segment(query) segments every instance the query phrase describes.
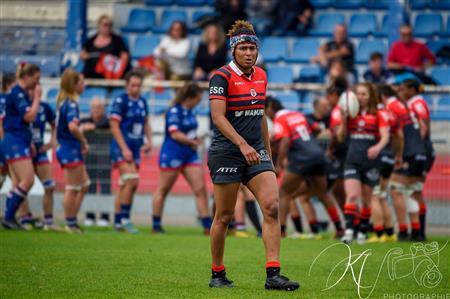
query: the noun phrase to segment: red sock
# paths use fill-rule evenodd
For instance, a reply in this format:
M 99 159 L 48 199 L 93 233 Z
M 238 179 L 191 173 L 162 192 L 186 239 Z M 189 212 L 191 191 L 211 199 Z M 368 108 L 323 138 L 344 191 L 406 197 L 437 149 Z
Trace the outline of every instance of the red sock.
M 213 264 L 212 265 L 212 271 L 216 272 L 220 272 L 225 270 L 225 268 L 223 264 L 221 266 L 217 266 Z
M 335 222 L 340 221 L 338 212 L 336 208 L 336 207 L 333 206 L 333 207 L 328 208 L 327 211 L 332 221 Z
M 352 203 L 348 203 L 344 205 L 344 214 L 351 214 L 356 216 L 357 212 L 357 205 Z
M 280 262 L 275 260 L 271 261 L 267 261 L 266 264 L 266 269 L 269 268 L 280 268 Z
M 421 203 L 419 207 L 420 207 L 419 212 L 420 215 L 425 215 L 427 210 L 427 207 L 425 203 Z
M 381 237 L 384 231 L 384 226 L 382 225 L 374 225 L 374 227 L 373 228 L 375 232 L 378 237 Z
M 361 208 L 361 219 L 370 219 L 371 215 L 371 209 L 369 208 L 363 208 L 365 207 Z
M 412 230 L 420 230 L 420 222 L 411 222 L 411 226 Z
M 401 233 L 406 232 L 408 227 L 407 228 L 407 224 L 399 224 L 399 230 Z

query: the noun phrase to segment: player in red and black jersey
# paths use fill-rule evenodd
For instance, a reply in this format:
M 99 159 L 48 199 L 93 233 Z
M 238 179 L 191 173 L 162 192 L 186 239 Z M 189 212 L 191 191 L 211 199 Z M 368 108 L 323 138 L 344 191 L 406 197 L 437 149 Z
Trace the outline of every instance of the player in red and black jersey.
M 276 99 L 268 99 L 266 111 L 267 116 L 273 120 L 275 133 L 274 139 L 279 140 L 278 145 L 278 156 L 275 164 L 277 173 L 281 173 L 284 168 L 284 162 L 287 157 L 288 164 L 282 180 L 280 191 L 280 213 L 281 223 L 285 225 L 290 200 L 298 195 L 299 187 L 306 182 L 306 190 L 300 194 L 308 197 L 317 196 L 325 206 L 331 219 L 335 225 L 337 235 L 342 235 L 342 229 L 337 208 L 327 191 L 327 177 L 328 161 L 323 150 L 312 135 L 312 131 L 305 116 L 301 112 L 287 110 L 283 108 L 282 104 Z
M 382 113 L 386 113 L 386 117 L 389 121 L 390 131 L 390 142 L 381 152 L 379 156 L 379 164 L 380 180 L 378 185 L 374 187 L 371 203 L 371 208 L 373 227 L 375 235 L 368 240 L 369 243 L 376 242 L 396 241 L 397 237 L 394 232 L 392 212 L 387 200 L 389 179 L 393 171 L 395 166 L 399 167 L 402 162 L 403 148 L 404 141 L 403 132 L 396 114 L 387 109 L 388 100 L 396 98 L 396 94 L 392 88 L 388 85 L 377 85 L 377 87 L 381 102 L 379 109 Z
M 361 208 L 360 212 L 361 222 L 359 231 L 357 234 L 357 242 L 361 244 L 365 243 L 367 236 L 367 231 L 371 214 L 370 211 L 370 203 L 373 187 L 377 185 L 379 180 L 378 157 L 381 151 L 389 142 L 389 125 L 387 117 L 377 109 L 378 101 L 374 85 L 370 83 L 361 83 L 356 85 L 356 95 L 361 109 L 355 118 L 351 118 L 346 115 L 347 111 L 341 109 L 341 114 L 346 116 L 342 118 L 342 123 L 337 133 L 338 140 L 342 142 L 348 136 L 348 147 L 344 171 L 344 183 L 346 194 L 346 203 L 344 209 L 344 213 L 346 221 L 346 229 L 342 241 L 349 244 L 353 239 L 354 235 L 354 218 L 358 211 L 357 207 L 358 201 L 361 201 Z
M 416 182 L 420 181 L 426 165 L 427 156 L 426 155 L 426 148 L 424 140 L 421 136 L 420 124 L 414 112 L 409 109 L 406 103 L 407 97 L 407 93 L 405 93 L 405 87 L 402 83 L 397 90 L 402 101 L 394 97 L 388 97 L 386 107 L 395 114 L 398 119 L 403 132 L 404 138 L 403 161 L 401 167 L 395 170 L 391 177 L 389 185 L 390 193 L 393 199 L 399 230 L 398 239 L 402 241 L 409 240 L 407 220 L 407 214 L 409 213 L 413 238 L 419 241 L 420 237 L 419 206 L 418 202 L 412 198 Z
M 428 174 L 432 167 L 435 159 L 435 154 L 432 142 L 430 136 L 430 111 L 427 102 L 420 93 L 422 89 L 422 87 L 418 81 L 414 80 L 405 80 L 402 85 L 402 89 L 405 99 L 407 99 L 406 103 L 409 111 L 413 113 L 414 117 L 419 125 L 421 138 L 423 139 L 426 153 L 426 159 L 423 172 L 420 179 L 417 180 L 414 185 L 414 192 L 411 197 L 418 201 L 419 205 L 420 233 L 419 240 L 425 240 L 426 206 L 422 193 L 427 174 Z
M 211 146 L 209 151 L 208 164 L 214 187 L 214 193 L 216 204 L 216 211 L 211 230 L 212 276 L 209 287 L 233 287 L 233 282 L 227 279 L 223 262 L 225 240 L 228 226 L 233 217 L 238 191 L 242 182 L 254 194 L 261 208 L 263 215 L 263 238 L 266 251 L 266 276 L 265 289 L 273 289 L 291 291 L 298 289 L 299 284 L 280 274 L 280 263 L 279 259 L 280 243 L 280 225 L 278 215 L 278 188 L 271 158 L 270 144 L 266 118 L 264 111 L 267 81 L 266 73 L 260 68 L 254 66 L 258 55 L 258 48 L 259 42 L 251 24 L 245 21 L 236 21 L 229 33 L 233 61 L 216 71 L 210 81 L 210 102 L 212 119 L 214 126 Z

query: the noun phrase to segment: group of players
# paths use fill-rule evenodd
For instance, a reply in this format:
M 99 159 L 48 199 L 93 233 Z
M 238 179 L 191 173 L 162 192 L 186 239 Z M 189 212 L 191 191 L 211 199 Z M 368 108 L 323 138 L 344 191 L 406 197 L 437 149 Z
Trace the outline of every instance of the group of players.
M 41 102 L 40 70 L 35 64 L 23 64 L 18 67 L 17 79 L 13 76 L 3 76 L 3 93 L 0 99 L 1 141 L 0 145 L 1 179 L 2 185 L 7 175 L 11 178 L 12 188 L 7 197 L 5 214 L 1 222 L 6 229 L 32 229 L 36 224 L 30 212 L 26 198 L 34 183 L 35 174 L 39 178 L 45 190 L 43 198 L 43 230 L 62 231 L 53 221 L 53 194 L 55 186 L 47 153 L 51 148 L 56 148 L 56 157 L 64 172 L 65 193 L 64 191 L 65 231 L 71 233 L 78 233 L 82 232 L 77 220 L 77 216 L 90 182 L 84 162 L 84 157 L 89 150 L 89 146 L 80 125 L 78 98 L 84 90 L 84 80 L 83 75 L 70 68 L 65 70 L 61 77 L 60 89 L 56 101 L 56 114 L 48 103 Z M 209 234 L 211 219 L 209 212 L 205 185 L 202 174 L 197 148 L 202 142 L 196 135 L 198 124 L 195 116 L 192 111 L 201 100 L 202 90 L 195 83 L 189 83 L 179 90 L 177 96 L 166 114 L 166 134 L 160 155 L 160 183 L 153 200 L 153 232 L 162 233 L 161 219 L 164 201 L 181 171 L 191 186 L 197 201 L 198 210 L 205 233 Z M 113 165 L 120 172 L 119 187 L 115 202 L 115 230 L 133 233 L 138 232 L 130 220 L 133 198 L 139 183 L 140 153 L 147 154 L 152 150 L 152 131 L 149 123 L 147 102 L 141 95 L 143 77 L 140 72 L 130 71 L 126 76 L 126 92 L 112 101 L 109 115 L 111 131 L 113 138 L 111 145 L 111 158 Z M 48 124 L 51 129 L 51 137 L 48 143 L 44 142 L 44 133 Z M 17 213 L 21 221 L 15 220 Z
M 274 152 L 276 169 L 278 173 L 284 172 L 280 189 L 280 213 L 282 228 L 292 199 L 298 196 L 303 199 L 315 196 L 324 204 L 332 221 L 336 224 L 336 237 L 347 243 L 356 239 L 358 243 L 403 240 L 425 241 L 425 225 L 426 205 L 423 198 L 422 192 L 426 176 L 433 164 L 434 152 L 430 137 L 430 117 L 428 105 L 421 94 L 422 85 L 416 79 L 400 78 L 393 85 L 365 83 L 356 84 L 353 89 L 360 106 L 358 116 L 351 118 L 345 108 L 338 105 L 339 97 L 348 96 L 349 91 L 344 80 L 335 82 L 326 90 L 326 98 L 332 108 L 329 122 L 324 122 L 331 136 L 327 150 L 322 150 L 313 136 L 324 129 L 316 124 L 322 120 L 308 118 L 300 112 L 285 110 L 279 101 L 269 98 L 266 110 L 268 116 L 274 120 Z M 345 229 L 340 229 L 339 216 L 327 190 L 331 190 L 345 217 Z M 392 211 L 389 204 L 389 197 L 392 200 L 398 224 L 398 235 L 394 234 Z M 314 214 L 310 208 L 310 204 L 306 203 L 305 215 L 316 223 Z M 374 235 L 368 239 L 368 233 L 372 228 Z M 408 216 L 412 232 L 408 233 Z M 312 224 L 311 231 L 318 231 Z

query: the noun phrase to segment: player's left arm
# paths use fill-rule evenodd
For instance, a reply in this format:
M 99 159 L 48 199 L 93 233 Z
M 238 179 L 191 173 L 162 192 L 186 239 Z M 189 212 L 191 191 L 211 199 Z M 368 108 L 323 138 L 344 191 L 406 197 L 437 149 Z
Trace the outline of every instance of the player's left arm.
M 272 159 L 272 154 L 270 142 L 270 138 L 268 129 L 267 118 L 264 112 L 262 119 L 262 135 L 264 144 L 267 151 L 271 159 Z
M 429 136 L 430 130 L 430 119 L 429 110 L 425 103 L 420 101 L 418 101 L 413 104 L 413 110 L 417 116 L 419 122 L 420 132 L 421 138 L 424 139 Z
M 397 129 L 391 138 L 392 138 L 392 148 L 394 152 L 395 160 L 396 165 L 399 166 L 402 164 L 404 147 L 404 137 L 403 130 L 401 129 Z

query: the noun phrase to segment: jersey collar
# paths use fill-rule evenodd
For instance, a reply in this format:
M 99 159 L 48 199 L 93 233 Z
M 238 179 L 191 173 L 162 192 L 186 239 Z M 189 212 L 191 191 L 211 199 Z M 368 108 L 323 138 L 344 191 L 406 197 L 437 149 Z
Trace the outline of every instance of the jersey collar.
M 251 80 L 255 72 L 254 67 L 252 67 L 252 71 L 250 75 L 250 76 L 247 77 L 239 68 L 235 63 L 233 60 L 229 63 L 229 66 L 232 70 L 234 72 L 239 76 L 243 76 Z
M 387 104 L 391 104 L 393 102 L 397 100 L 397 98 L 393 96 L 391 98 L 390 96 L 387 100 Z
M 279 110 L 277 113 L 276 111 L 275 118 L 276 118 L 288 113 L 289 112 L 291 112 L 287 109 L 283 109 Z
M 408 98 L 408 102 L 415 102 L 415 101 L 420 99 L 421 100 L 423 99 L 422 95 L 418 94 L 419 95 L 416 95 L 412 97 L 409 99 Z

